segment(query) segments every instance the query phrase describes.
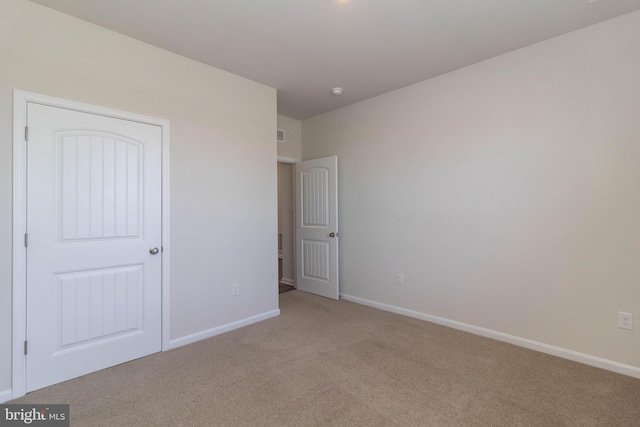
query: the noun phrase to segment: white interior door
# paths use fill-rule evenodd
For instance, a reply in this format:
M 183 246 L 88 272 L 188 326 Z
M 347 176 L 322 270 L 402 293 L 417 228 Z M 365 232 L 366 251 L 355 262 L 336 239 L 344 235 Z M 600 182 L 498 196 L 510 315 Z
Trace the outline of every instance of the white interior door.
M 159 351 L 161 347 L 161 129 L 157 126 L 32 103 L 28 103 L 27 182 L 27 323 L 26 390 L 30 391 Z
M 337 156 L 328 157 L 296 163 L 296 223 L 297 289 L 334 299 L 339 299 L 338 250 L 338 229 Z

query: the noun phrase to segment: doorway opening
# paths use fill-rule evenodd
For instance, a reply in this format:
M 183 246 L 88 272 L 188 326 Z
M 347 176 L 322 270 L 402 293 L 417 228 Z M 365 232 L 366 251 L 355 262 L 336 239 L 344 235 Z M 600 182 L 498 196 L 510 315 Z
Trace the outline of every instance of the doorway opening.
M 278 283 L 279 293 L 290 291 L 296 289 L 295 278 L 295 247 L 294 228 L 295 214 L 294 189 L 294 163 L 277 162 L 278 190 Z

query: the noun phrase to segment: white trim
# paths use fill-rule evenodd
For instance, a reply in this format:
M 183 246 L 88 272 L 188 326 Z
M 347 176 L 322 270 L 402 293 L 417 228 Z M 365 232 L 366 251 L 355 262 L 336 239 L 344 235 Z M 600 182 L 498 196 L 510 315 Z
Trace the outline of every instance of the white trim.
M 10 400 L 12 400 L 12 390 L 10 389 L 8 390 L 0 391 L 0 404 L 6 402 Z
M 12 332 L 13 336 L 12 345 L 12 397 L 16 398 L 26 394 L 26 371 L 25 356 L 23 352 L 23 344 L 26 338 L 26 249 L 24 245 L 24 235 L 26 231 L 26 146 L 24 136 L 24 131 L 27 121 L 27 94 L 14 90 L 14 102 L 13 113 L 14 117 L 13 130 L 13 215 L 12 288 L 13 295 L 12 306 Z
M 633 366 L 555 346 L 472 325 L 399 307 L 365 299 L 346 294 L 341 294 L 341 298 L 348 301 L 368 306 L 402 315 L 449 327 L 481 336 L 512 344 L 518 346 L 566 359 L 640 379 L 640 368 Z
M 26 366 L 23 345 L 26 338 L 26 251 L 24 245 L 24 234 L 26 230 L 26 145 L 24 139 L 24 130 L 27 123 L 27 106 L 28 102 L 95 114 L 158 126 L 162 129 L 162 243 L 163 248 L 162 259 L 162 349 L 166 351 L 169 347 L 170 331 L 169 314 L 170 280 L 170 246 L 169 242 L 170 230 L 169 212 L 170 208 L 169 190 L 170 128 L 169 121 L 142 115 L 18 90 L 14 90 L 13 153 L 13 272 L 12 280 L 13 286 L 13 306 L 12 377 L 12 397 L 16 398 L 26 394 Z
M 301 161 L 300 159 L 296 158 L 281 156 L 277 156 L 277 160 L 278 162 L 287 163 L 296 163 Z
M 247 318 L 216 327 L 199 332 L 175 339 L 170 342 L 169 349 L 177 348 L 186 345 L 230 331 L 275 317 L 280 316 L 280 309 L 270 311 Z
M 162 205 L 162 350 L 165 351 L 169 349 L 170 337 L 170 268 L 171 264 L 170 259 L 171 253 L 170 234 L 170 122 L 167 120 L 162 120 Z
M 285 278 L 283 277 L 280 281 L 281 284 L 283 284 L 295 287 L 295 283 L 293 279 Z

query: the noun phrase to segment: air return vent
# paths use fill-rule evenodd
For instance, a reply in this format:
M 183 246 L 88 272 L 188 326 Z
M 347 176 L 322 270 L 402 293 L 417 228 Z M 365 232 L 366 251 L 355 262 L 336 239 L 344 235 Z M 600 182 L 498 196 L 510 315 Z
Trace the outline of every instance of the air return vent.
M 277 129 L 277 141 L 280 142 L 285 142 L 285 131 L 282 129 Z

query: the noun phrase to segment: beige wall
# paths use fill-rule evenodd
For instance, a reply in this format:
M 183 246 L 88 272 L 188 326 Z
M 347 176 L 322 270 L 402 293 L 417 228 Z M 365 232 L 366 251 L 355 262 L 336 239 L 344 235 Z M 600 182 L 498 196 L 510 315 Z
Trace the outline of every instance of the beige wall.
M 19 89 L 166 119 L 171 123 L 171 336 L 174 340 L 277 309 L 276 269 L 277 186 L 275 129 L 277 121 L 275 90 L 228 73 L 178 56 L 24 0 L 1 0 L 0 5 L 0 395 L 11 388 L 11 287 L 12 89 Z M 240 283 L 241 295 L 232 297 L 231 283 Z
M 279 158 L 284 158 L 288 161 L 299 161 L 301 158 L 301 153 L 302 149 L 301 145 L 302 141 L 301 126 L 301 121 L 287 117 L 282 115 L 277 115 L 277 123 L 278 129 L 282 129 L 285 130 L 285 142 L 277 144 L 277 153 Z
M 633 312 L 640 320 L 640 11 L 553 39 L 341 109 L 303 121 L 303 159 L 338 154 L 339 164 L 341 293 L 463 323 L 640 368 L 640 322 L 634 332 L 617 328 L 617 311 Z M 395 285 L 395 272 L 404 272 L 405 285 Z

